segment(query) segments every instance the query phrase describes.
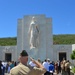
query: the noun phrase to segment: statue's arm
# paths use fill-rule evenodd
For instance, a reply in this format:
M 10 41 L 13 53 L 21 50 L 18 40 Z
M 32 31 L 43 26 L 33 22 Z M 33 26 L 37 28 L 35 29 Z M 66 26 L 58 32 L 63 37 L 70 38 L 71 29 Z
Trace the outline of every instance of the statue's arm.
M 39 30 L 37 26 L 36 27 L 38 34 L 39 32 Z

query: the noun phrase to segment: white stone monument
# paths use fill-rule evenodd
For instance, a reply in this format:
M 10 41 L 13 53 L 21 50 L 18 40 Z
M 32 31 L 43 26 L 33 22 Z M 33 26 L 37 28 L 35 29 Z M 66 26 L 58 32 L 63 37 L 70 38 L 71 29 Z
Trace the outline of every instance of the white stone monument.
M 44 15 L 30 15 L 28 16 L 24 16 L 23 19 L 18 19 L 18 28 L 17 33 L 18 31 L 17 36 L 17 56 L 19 56 L 20 52 L 24 49 L 28 52 L 30 56 L 33 56 L 31 57 L 38 59 L 36 58 L 41 58 L 39 59 L 44 60 L 46 58 L 51 58 L 49 59 L 53 60 L 53 42 L 52 27 L 52 18 L 46 18 L 46 16 Z

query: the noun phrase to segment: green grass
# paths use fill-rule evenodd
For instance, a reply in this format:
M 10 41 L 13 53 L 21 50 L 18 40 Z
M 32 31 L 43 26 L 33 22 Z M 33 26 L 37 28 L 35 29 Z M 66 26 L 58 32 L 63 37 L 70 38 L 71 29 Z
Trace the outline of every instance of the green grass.
M 75 34 L 66 34 L 64 35 L 53 35 L 53 44 L 75 44 Z
M 75 44 L 75 34 L 65 34 L 61 35 L 53 35 L 53 44 L 65 44 L 63 45 L 68 44 Z M 0 38 L 0 46 L 6 46 L 17 45 L 17 37 L 9 37 L 5 38 Z
M 0 38 L 0 46 L 7 46 L 16 45 L 17 43 L 17 38 L 15 37 L 10 37 L 6 38 Z

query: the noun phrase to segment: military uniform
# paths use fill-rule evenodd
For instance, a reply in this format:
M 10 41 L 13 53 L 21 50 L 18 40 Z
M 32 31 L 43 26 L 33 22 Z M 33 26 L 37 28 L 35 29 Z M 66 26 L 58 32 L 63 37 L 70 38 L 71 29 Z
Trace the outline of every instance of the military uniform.
M 28 57 L 28 53 L 24 50 L 20 53 L 20 59 L 19 57 L 20 61 L 19 59 L 20 63 L 18 65 L 10 70 L 10 75 L 41 75 L 45 73 L 46 71 L 47 70 L 43 69 L 42 65 L 37 62 L 31 58 L 35 63 L 39 65 L 39 68 L 35 67 L 32 67 L 27 65 Z M 25 63 L 26 65 L 24 65 Z
M 10 75 L 41 75 L 46 72 L 46 71 L 40 68 L 34 67 L 33 68 L 29 66 L 26 66 L 21 63 L 18 64 L 18 65 L 10 70 Z

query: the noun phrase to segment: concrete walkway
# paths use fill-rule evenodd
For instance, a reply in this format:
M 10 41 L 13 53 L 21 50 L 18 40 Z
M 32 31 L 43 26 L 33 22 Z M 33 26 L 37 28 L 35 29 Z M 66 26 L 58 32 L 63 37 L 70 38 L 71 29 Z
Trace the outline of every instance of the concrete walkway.
M 5 75 L 9 75 L 11 74 L 5 73 Z
M 61 75 L 61 73 L 58 74 L 54 73 L 54 75 Z

